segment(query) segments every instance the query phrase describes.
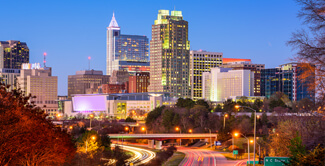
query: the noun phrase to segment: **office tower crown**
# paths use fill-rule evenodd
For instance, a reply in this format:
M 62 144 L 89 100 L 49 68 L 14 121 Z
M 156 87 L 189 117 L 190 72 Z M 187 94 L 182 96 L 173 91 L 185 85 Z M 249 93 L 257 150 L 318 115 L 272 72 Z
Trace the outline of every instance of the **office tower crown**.
M 118 25 L 117 20 L 116 22 L 114 11 L 113 14 L 111 21 L 109 25 L 110 28 L 120 28 Z

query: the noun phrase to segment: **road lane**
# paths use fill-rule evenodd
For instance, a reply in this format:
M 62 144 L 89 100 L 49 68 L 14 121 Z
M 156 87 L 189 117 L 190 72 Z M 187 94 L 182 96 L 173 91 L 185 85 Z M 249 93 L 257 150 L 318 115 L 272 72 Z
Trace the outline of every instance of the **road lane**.
M 239 161 L 227 160 L 221 153 L 221 152 L 214 151 L 207 149 L 190 148 L 184 147 L 177 147 L 178 149 L 178 151 L 185 153 L 185 156 L 181 163 L 180 162 L 179 166 L 213 166 L 217 165 L 228 166 L 233 166 L 237 164 L 238 162 Z
M 126 165 L 130 165 L 130 163 L 133 163 L 134 166 L 140 165 L 148 162 L 154 158 L 155 158 L 156 155 L 155 152 L 153 152 L 149 150 L 144 149 L 136 147 L 129 146 L 125 145 L 120 145 L 120 147 L 124 150 L 129 151 L 133 153 L 134 153 L 134 157 L 133 155 L 129 160 L 128 158 Z M 112 146 L 116 146 L 116 144 L 112 144 Z

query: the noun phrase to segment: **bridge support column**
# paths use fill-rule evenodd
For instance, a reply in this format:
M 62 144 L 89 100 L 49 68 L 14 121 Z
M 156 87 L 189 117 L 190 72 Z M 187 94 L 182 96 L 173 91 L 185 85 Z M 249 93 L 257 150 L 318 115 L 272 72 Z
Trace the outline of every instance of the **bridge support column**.
M 152 148 L 153 150 L 154 146 L 154 140 L 148 140 L 148 148 Z
M 162 147 L 162 141 L 155 141 L 156 147 L 156 149 L 161 149 Z

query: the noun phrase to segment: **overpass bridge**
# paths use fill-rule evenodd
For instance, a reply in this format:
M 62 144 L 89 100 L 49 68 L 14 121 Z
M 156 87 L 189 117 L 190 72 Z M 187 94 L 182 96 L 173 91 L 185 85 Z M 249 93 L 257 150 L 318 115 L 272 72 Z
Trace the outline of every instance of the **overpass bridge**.
M 172 139 L 211 139 L 210 141 L 214 140 L 217 138 L 217 134 L 213 133 L 209 134 L 209 133 L 194 133 L 192 134 L 108 134 L 108 136 L 112 139 L 129 139 L 127 140 L 134 139 L 148 139 L 148 147 L 150 148 L 154 148 L 155 143 L 156 144 L 156 148 L 159 149 L 161 149 L 162 142 L 163 140 Z

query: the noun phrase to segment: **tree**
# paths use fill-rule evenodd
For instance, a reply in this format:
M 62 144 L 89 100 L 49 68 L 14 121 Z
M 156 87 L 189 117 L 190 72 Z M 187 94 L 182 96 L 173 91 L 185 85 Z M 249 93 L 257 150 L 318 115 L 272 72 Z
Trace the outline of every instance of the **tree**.
M 177 101 L 176 106 L 182 108 L 187 108 L 189 109 L 194 107 L 195 103 L 192 99 L 188 98 L 184 99 L 183 98 L 179 98 Z
M 290 158 L 290 163 L 287 165 L 294 166 L 321 166 L 325 165 L 325 160 L 324 156 L 325 152 L 324 148 L 319 145 L 314 149 L 308 152 L 307 151 L 304 145 L 303 145 L 301 137 L 300 137 L 297 132 L 297 136 L 290 141 L 291 143 L 289 147 L 290 153 L 291 153 Z
M 316 96 L 321 105 L 324 106 L 325 94 L 325 32 L 324 34 L 325 26 L 325 0 L 296 0 L 302 7 L 297 17 L 303 18 L 305 23 L 308 27 L 308 29 L 300 30 L 292 34 L 292 38 L 286 43 L 294 48 L 297 52 L 295 56 L 294 55 L 294 60 L 302 63 L 301 69 L 300 80 L 304 80 L 308 85 L 310 93 L 316 91 Z
M 125 122 L 136 122 L 136 120 L 130 117 L 127 117 L 125 120 Z
M 77 152 L 79 153 L 83 153 L 87 155 L 87 157 L 92 158 L 93 158 L 95 154 L 96 154 L 98 150 L 101 146 L 101 140 L 96 131 L 92 130 L 93 131 L 88 131 L 83 134 L 79 139 L 77 145 Z
M 59 165 L 72 159 L 75 153 L 75 149 L 70 136 L 66 132 L 66 131 L 54 126 L 50 120 L 46 119 L 47 115 L 38 107 L 29 102 L 31 95 L 27 96 L 19 89 L 8 91 L 9 86 L 0 83 L 0 160 L 0 165 Z
M 196 105 L 200 105 L 206 107 L 208 110 L 210 107 L 210 106 L 207 101 L 206 101 L 202 99 L 196 101 Z

